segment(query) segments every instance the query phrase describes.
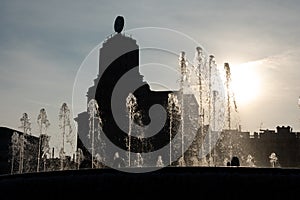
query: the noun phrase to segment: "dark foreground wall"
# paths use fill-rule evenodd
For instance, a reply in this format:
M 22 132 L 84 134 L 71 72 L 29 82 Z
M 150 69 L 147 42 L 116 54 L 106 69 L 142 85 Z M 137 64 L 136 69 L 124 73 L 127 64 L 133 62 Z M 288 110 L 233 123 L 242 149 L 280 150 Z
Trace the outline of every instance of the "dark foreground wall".
M 262 199 L 263 195 L 268 195 L 263 199 L 271 199 L 279 197 L 283 199 L 299 199 L 300 174 L 300 170 L 273 168 L 275 169 L 259 168 L 225 167 L 223 168 L 216 167 L 206 168 L 188 168 L 170 167 L 148 173 L 136 173 L 136 174 L 121 172 L 110 169 L 102 169 L 70 171 L 63 171 L 14 175 L 0 176 L 0 199 L 12 199 L 20 195 L 24 199 L 54 199 L 71 198 L 73 197 L 87 199 L 116 199 L 119 195 L 123 199 L 157 199 L 179 197 L 198 199 L 205 199 L 218 197 L 222 199 Z

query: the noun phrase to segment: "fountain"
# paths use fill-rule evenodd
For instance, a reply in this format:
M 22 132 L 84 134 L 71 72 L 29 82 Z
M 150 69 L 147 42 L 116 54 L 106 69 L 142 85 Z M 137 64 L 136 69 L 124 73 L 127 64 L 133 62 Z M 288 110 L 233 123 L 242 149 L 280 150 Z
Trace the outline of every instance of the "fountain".
M 49 140 L 45 139 L 47 138 L 46 131 L 50 124 L 48 119 L 47 118 L 46 110 L 43 107 L 40 111 L 39 116 L 38 114 L 37 122 L 39 126 L 39 133 L 40 131 L 39 140 L 38 152 L 37 165 L 37 172 L 39 172 L 40 165 L 41 149 L 43 149 L 43 153 L 44 152 L 42 157 L 44 158 L 44 157 L 49 151 L 50 150 L 49 145 Z M 44 165 L 45 167 L 45 163 L 44 161 Z M 45 172 L 45 168 L 44 166 L 44 170 Z M 43 140 L 45 141 L 42 141 Z
M 11 166 L 11 174 L 13 174 L 14 170 L 14 163 L 16 155 L 19 149 L 20 144 L 19 143 L 19 134 L 16 132 L 14 132 L 11 138 L 11 145 L 12 143 L 11 149 L 12 153 Z
M 198 84 L 199 88 L 198 87 L 199 97 L 199 121 L 200 133 L 200 137 L 198 137 L 198 142 L 197 140 L 198 145 L 198 149 L 202 148 L 201 149 L 201 155 L 199 155 L 200 159 L 200 165 L 207 165 L 206 158 L 204 154 L 204 145 L 200 145 L 202 144 L 202 140 L 201 140 L 204 134 L 204 115 L 203 98 L 204 78 L 203 71 L 205 63 L 205 57 L 203 53 L 203 49 L 200 47 L 196 47 L 196 53 L 195 51 L 194 61 L 195 73 L 197 76 L 198 80 Z
M 224 94 L 214 55 L 208 55 L 200 45 L 193 42 L 196 48 L 191 63 L 188 57 L 189 49 L 182 51 L 174 50 L 171 57 L 165 57 L 161 60 L 155 49 L 147 49 L 150 55 L 139 54 L 144 49 L 140 49 L 137 41 L 123 34 L 116 33 L 107 39 L 97 51 L 93 51 L 94 55 L 99 56 L 99 73 L 94 85 L 88 89 L 88 99 L 94 98 L 98 101 L 101 112 L 100 116 L 103 120 L 103 130 L 110 152 L 118 151 L 120 156 L 126 160 L 126 166 L 130 168 L 136 166 L 135 159 L 137 153 L 141 153 L 144 163 L 143 167 L 155 166 L 159 154 L 167 166 L 215 166 L 218 155 L 214 147 L 222 126 L 223 108 L 221 104 Z M 147 72 L 142 70 L 144 66 L 140 63 L 140 55 L 148 60 L 151 65 L 159 65 L 173 71 L 166 74 L 167 82 L 172 82 L 166 87 L 161 83 L 155 83 L 147 77 Z M 76 120 L 84 128 L 86 121 L 86 113 L 82 111 Z M 113 154 L 108 153 L 106 165 L 110 165 L 113 161 Z M 162 106 L 163 111 L 160 115 L 156 113 L 156 105 Z M 80 135 L 86 136 L 83 129 L 79 129 Z M 91 148 L 92 158 L 95 154 L 94 148 Z M 152 73 L 159 73 L 164 71 L 158 70 Z M 167 65 L 161 62 L 168 60 Z M 161 125 L 152 125 L 156 123 Z
M 126 106 L 128 110 L 128 137 L 125 139 L 127 139 L 128 157 L 128 167 L 132 166 L 131 165 L 131 140 L 132 130 L 133 122 L 135 115 L 137 107 L 137 100 L 135 96 L 131 93 L 129 93 L 128 97 L 126 99 Z
M 115 151 L 114 159 L 108 157 L 105 164 L 114 163 L 113 165 L 120 167 L 124 165 L 129 169 L 137 167 L 142 168 L 163 165 L 162 158 L 167 159 L 167 166 L 216 166 L 218 156 L 215 147 L 222 126 L 223 112 L 222 96 L 224 97 L 220 83 L 218 71 L 213 55 L 208 56 L 204 55 L 202 48 L 197 47 L 194 59 L 194 64 L 189 64 L 185 52 L 181 52 L 178 60 L 180 71 L 180 90 L 168 93 L 166 109 L 168 118 L 166 119 L 168 124 L 166 131 L 161 134 L 168 134 L 167 154 L 166 152 L 149 155 L 145 152 L 151 152 L 150 148 L 154 144 L 144 139 L 147 134 L 148 127 L 140 121 L 142 117 L 136 96 L 131 92 L 128 93 L 125 104 L 127 113 L 128 125 L 124 139 L 125 152 L 115 149 L 109 149 L 110 152 Z M 96 147 L 104 148 L 105 141 L 110 142 L 106 139 L 100 140 L 97 146 L 95 142 L 96 135 L 100 135 L 101 125 L 97 125 L 97 120 L 100 120 L 98 106 L 96 100 L 92 99 L 88 104 L 89 122 L 89 137 L 91 141 L 91 146 L 92 168 L 94 168 L 94 161 L 96 153 L 100 156 L 100 160 L 107 155 L 95 151 Z M 126 159 L 120 158 L 121 155 Z M 195 132 L 194 136 L 191 132 Z M 142 142 L 136 146 L 141 140 Z M 161 161 L 161 164 L 156 164 Z
M 20 145 L 19 156 L 20 154 L 19 169 L 19 173 L 23 173 L 24 165 L 24 156 L 25 158 L 24 151 L 26 143 L 26 135 L 31 135 L 31 124 L 30 119 L 27 113 L 23 113 L 21 120 L 20 118 L 21 124 L 20 128 L 23 129 L 23 135 L 22 133 L 19 137 Z
M 113 165 L 111 165 L 115 168 L 120 168 L 125 167 L 126 163 L 125 165 L 125 161 L 124 159 L 120 157 L 119 152 L 115 152 L 113 160 Z
M 136 159 L 134 161 L 134 166 L 137 167 L 142 167 L 144 163 L 141 153 L 136 153 Z
M 80 167 L 81 162 L 85 159 L 84 158 L 83 152 L 81 148 L 78 148 L 76 152 L 76 168 L 79 169 Z
M 62 146 L 59 153 L 61 162 L 61 170 L 63 170 L 64 166 L 65 154 L 66 156 L 65 147 L 65 143 L 69 143 L 72 145 L 71 135 L 72 131 L 71 123 L 70 118 L 70 110 L 67 104 L 68 103 L 63 103 L 60 109 L 59 114 L 59 123 L 60 121 L 59 127 L 62 131 Z
M 188 63 L 185 56 L 185 52 L 181 52 L 179 58 L 179 64 L 181 72 L 180 86 L 181 102 L 181 154 L 183 161 L 184 159 L 184 151 L 185 153 L 184 146 L 184 126 L 184 114 L 185 116 L 184 109 L 184 90 L 186 85 L 187 79 L 187 67 Z
M 177 96 L 173 93 L 169 93 L 171 94 L 168 94 L 168 106 L 169 124 L 169 146 L 170 144 L 169 153 L 169 164 L 171 167 L 172 163 L 172 159 L 173 143 L 172 141 L 174 137 L 174 130 L 175 122 L 177 118 L 180 113 L 180 108 Z
M 159 155 L 156 163 L 156 167 L 163 167 L 164 165 L 162 158 L 162 157 L 163 156 Z
M 278 158 L 275 152 L 272 152 L 269 157 L 270 161 L 271 167 L 274 168 L 278 166 Z
M 101 121 L 99 116 L 98 105 L 96 100 L 95 99 L 91 99 L 88 104 L 89 123 L 89 132 L 88 137 L 91 141 L 91 168 L 94 168 L 95 164 L 95 137 L 97 134 L 97 138 L 100 138 L 100 127 Z
M 60 164 L 60 170 L 64 170 L 64 166 L 65 154 L 64 148 L 62 147 L 59 152 Z
M 254 161 L 254 157 L 250 154 L 248 154 L 246 162 L 248 167 L 255 167 Z

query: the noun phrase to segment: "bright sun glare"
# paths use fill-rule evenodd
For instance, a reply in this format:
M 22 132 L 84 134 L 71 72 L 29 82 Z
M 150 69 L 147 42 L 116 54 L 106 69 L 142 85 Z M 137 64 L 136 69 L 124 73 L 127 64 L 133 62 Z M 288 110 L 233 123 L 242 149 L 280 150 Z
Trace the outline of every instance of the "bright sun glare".
M 239 105 L 245 105 L 250 103 L 254 101 L 258 96 L 260 92 L 260 79 L 259 75 L 257 71 L 257 67 L 261 63 L 256 61 L 257 62 L 252 62 L 244 63 L 237 65 L 231 67 L 232 90 L 233 90 L 235 97 L 236 100 Z

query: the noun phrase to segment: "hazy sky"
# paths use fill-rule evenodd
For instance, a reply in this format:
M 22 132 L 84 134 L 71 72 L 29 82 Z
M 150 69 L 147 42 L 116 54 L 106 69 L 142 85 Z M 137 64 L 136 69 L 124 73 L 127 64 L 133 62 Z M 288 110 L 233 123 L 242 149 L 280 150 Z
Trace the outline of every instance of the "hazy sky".
M 296 131 L 300 131 L 300 109 L 297 104 L 300 93 L 299 77 L 300 73 L 300 37 L 300 2 L 296 0 L 289 0 L 281 1 L 277 0 L 221 1 L 212 0 L 178 1 L 84 1 L 67 0 L 57 1 L 28 1 L 2 0 L 0 4 L 0 92 L 1 96 L 0 113 L 0 125 L 15 128 L 19 128 L 21 113 L 27 112 L 31 118 L 34 134 L 37 129 L 36 121 L 39 111 L 42 107 L 46 108 L 50 122 L 49 132 L 54 140 L 60 137 L 58 126 L 58 115 L 59 109 L 63 102 L 67 102 L 71 108 L 72 100 L 72 90 L 76 74 L 82 62 L 91 50 L 113 32 L 113 21 L 117 15 L 123 15 L 126 21 L 125 29 L 130 29 L 142 27 L 160 27 L 172 29 L 185 33 L 200 43 L 208 53 L 215 55 L 217 64 L 222 66 L 225 61 L 235 65 L 251 62 L 254 74 L 258 76 L 260 81 L 259 90 L 259 95 L 248 104 L 238 106 L 242 129 L 251 132 L 259 129 L 259 127 L 273 129 L 278 125 L 292 126 Z

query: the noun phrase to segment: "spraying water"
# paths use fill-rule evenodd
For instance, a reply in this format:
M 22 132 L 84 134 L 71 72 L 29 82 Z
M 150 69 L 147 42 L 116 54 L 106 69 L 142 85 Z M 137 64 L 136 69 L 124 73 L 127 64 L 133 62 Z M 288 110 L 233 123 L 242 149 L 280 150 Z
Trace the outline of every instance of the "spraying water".
M 89 132 L 88 137 L 91 141 L 91 152 L 92 156 L 91 163 L 92 168 L 96 167 L 95 166 L 95 139 L 96 135 L 99 139 L 100 137 L 100 125 L 101 121 L 99 115 L 98 105 L 96 100 L 95 99 L 91 99 L 88 104 L 89 123 Z
M 70 121 L 70 109 L 69 109 L 67 104 L 65 103 L 63 103 L 60 109 L 59 114 L 59 119 L 60 123 L 59 126 L 62 131 L 62 147 L 60 150 L 60 154 L 59 152 L 61 159 L 61 171 L 64 167 L 64 166 L 63 162 L 65 158 L 65 144 L 66 142 L 71 143 L 71 142 L 68 138 L 70 138 L 71 132 L 72 134 L 72 129 Z M 67 138 L 68 139 L 66 141 L 65 138 Z
M 139 153 L 137 153 L 136 156 L 136 158 L 134 162 L 134 166 L 137 167 L 142 167 L 144 163 L 144 161 L 142 155 Z
M 12 154 L 11 165 L 11 174 L 15 173 L 14 172 L 14 166 L 15 158 L 17 154 L 18 150 L 20 150 L 20 145 L 19 134 L 16 132 L 14 132 L 11 138 L 11 145 L 12 143 L 11 149 L 12 153 L 10 154 Z
M 157 160 L 156 163 L 156 167 L 163 167 L 164 165 L 162 158 L 162 157 L 163 156 L 159 155 Z
M 272 152 L 269 157 L 270 161 L 271 167 L 274 168 L 278 165 L 278 158 L 275 152 Z
M 187 81 L 187 67 L 188 63 L 186 59 L 185 52 L 182 51 L 180 54 L 179 59 L 179 64 L 181 72 L 180 86 L 181 100 L 181 152 L 182 160 L 184 160 L 184 151 L 185 153 L 184 146 L 184 110 L 184 91 L 185 85 Z
M 128 129 L 127 149 L 128 147 L 128 165 L 130 168 L 131 164 L 131 142 L 132 128 L 135 112 L 136 114 L 137 104 L 137 100 L 135 96 L 131 93 L 130 92 L 126 100 L 126 106 L 128 110 L 128 118 L 129 122 L 128 127 L 129 131 Z
M 39 140 L 38 152 L 37 165 L 37 172 L 39 172 L 40 167 L 41 149 L 45 150 L 47 151 L 46 147 L 50 145 L 49 144 L 45 144 L 46 140 L 45 142 L 41 141 L 44 139 L 41 139 L 47 136 L 46 131 L 50 125 L 50 123 L 48 119 L 47 118 L 47 114 L 45 109 L 43 108 L 42 108 L 37 118 L 37 122 L 39 126 L 39 133 L 40 131 Z M 44 169 L 45 171 L 45 166 Z M 46 155 L 45 153 L 44 155 Z
M 31 125 L 30 118 L 29 118 L 27 113 L 23 113 L 23 114 L 20 120 L 21 122 L 21 126 L 19 127 L 23 129 L 23 134 L 21 134 L 19 138 L 20 142 L 20 151 L 19 149 L 20 156 L 19 169 L 19 173 L 23 173 L 24 163 L 24 151 L 26 140 L 25 134 L 26 135 L 31 135 Z
M 171 94 L 168 94 L 168 113 L 170 122 L 169 123 L 169 143 L 170 147 L 169 152 L 169 164 L 171 167 L 172 161 L 172 157 L 173 145 L 172 140 L 175 133 L 173 133 L 173 130 L 175 121 L 176 115 L 180 113 L 180 108 L 177 96 L 173 93 L 169 93 Z
M 204 116 L 203 97 L 203 86 L 204 82 L 203 77 L 203 70 L 205 63 L 205 57 L 203 53 L 203 49 L 200 47 L 196 47 L 195 57 L 194 57 L 195 75 L 196 73 L 198 77 L 198 81 L 199 89 L 198 87 L 199 97 L 199 117 L 200 133 L 200 137 L 198 137 L 198 148 L 201 148 L 201 155 L 199 155 L 203 164 L 207 164 L 208 163 L 204 163 L 204 146 L 200 144 L 202 144 L 202 139 L 204 135 Z

